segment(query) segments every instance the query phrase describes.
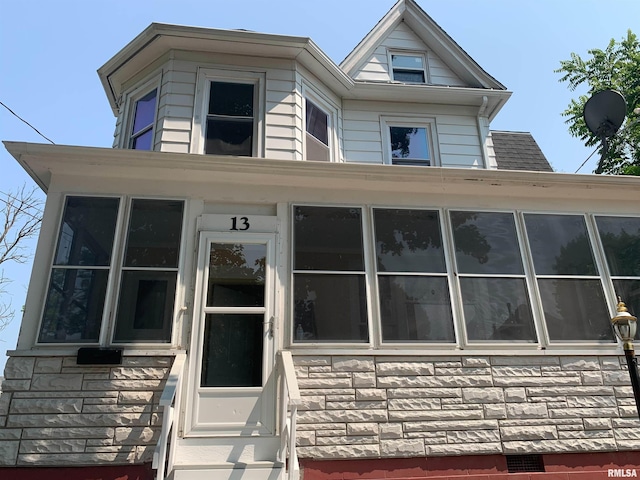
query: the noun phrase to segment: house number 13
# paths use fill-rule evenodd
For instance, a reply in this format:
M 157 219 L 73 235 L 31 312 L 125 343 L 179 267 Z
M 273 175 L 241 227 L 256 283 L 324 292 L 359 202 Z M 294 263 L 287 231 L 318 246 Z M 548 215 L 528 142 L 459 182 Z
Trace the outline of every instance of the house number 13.
M 249 229 L 250 227 L 249 220 L 248 222 L 248 217 L 231 217 L 232 227 L 229 229 L 232 231 L 245 231 Z

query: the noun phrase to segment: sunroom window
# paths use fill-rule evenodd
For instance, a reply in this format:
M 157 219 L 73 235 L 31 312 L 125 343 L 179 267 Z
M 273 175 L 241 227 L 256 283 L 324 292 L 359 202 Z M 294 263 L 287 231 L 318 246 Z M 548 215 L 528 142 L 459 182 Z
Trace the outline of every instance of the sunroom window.
M 610 317 L 587 229 L 584 215 L 558 215 L 529 213 L 524 216 L 530 248 L 548 334 L 551 341 L 596 341 L 613 342 L 614 338 L 609 319 Z
M 374 209 L 375 242 L 382 335 L 383 341 L 406 341 L 455 342 L 450 294 L 439 215 L 438 211 L 389 209 Z
M 450 217 L 455 247 L 456 270 L 459 280 L 468 342 L 499 341 L 533 342 L 537 341 L 520 248 L 517 236 L 513 213 L 492 212 L 452 211 Z
M 631 314 L 637 317 L 640 316 L 640 217 L 602 216 L 597 216 L 596 221 L 601 243 L 603 248 L 607 264 L 613 283 L 615 293 L 624 301 Z M 636 338 L 640 338 L 639 331 Z
M 153 150 L 153 134 L 156 109 L 157 89 L 154 89 L 135 102 L 132 125 L 130 135 L 130 148 L 140 150 Z
M 114 342 L 141 342 L 166 343 L 171 341 L 171 323 L 175 298 L 179 248 L 182 226 L 183 202 L 176 200 L 160 200 L 132 199 L 129 220 L 122 239 L 117 235 L 120 210 L 124 205 L 119 198 L 68 196 L 66 200 L 38 340 L 42 343 L 106 343 L 108 331 L 113 327 L 107 323 L 108 311 L 119 291 L 119 304 L 115 318 Z M 122 240 L 126 242 L 124 257 L 120 275 L 115 275 L 114 267 L 118 262 L 113 258 Z
M 391 58 L 392 72 L 394 81 L 409 83 L 426 83 L 426 72 L 424 58 L 422 54 L 398 54 L 392 53 Z
M 362 212 L 360 208 L 296 206 L 294 210 L 294 324 L 294 342 L 368 342 L 368 331 L 362 222 Z

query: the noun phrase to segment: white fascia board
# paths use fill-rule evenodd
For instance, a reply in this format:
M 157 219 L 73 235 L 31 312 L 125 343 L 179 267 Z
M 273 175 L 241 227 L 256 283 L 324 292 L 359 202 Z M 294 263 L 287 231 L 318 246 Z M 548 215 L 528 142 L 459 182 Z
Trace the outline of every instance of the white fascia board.
M 633 209 L 640 201 L 640 177 L 605 175 L 431 167 L 426 168 L 348 163 L 311 162 L 273 159 L 139 151 L 118 149 L 37 144 L 21 142 L 4 142 L 6 148 L 31 176 L 46 192 L 52 176 L 69 176 L 80 179 L 88 178 L 141 180 L 139 182 L 184 182 L 233 185 L 252 188 L 277 187 L 282 193 L 291 188 L 369 193 L 374 199 L 376 193 L 386 192 L 421 195 L 430 192 L 477 198 L 492 197 L 530 199 L 550 199 L 583 200 L 592 204 L 617 202 L 623 209 Z
M 362 100 L 405 102 L 425 104 L 460 105 L 482 107 L 485 96 L 488 102 L 483 113 L 491 121 L 513 93 L 506 90 L 460 87 L 415 84 L 362 82 L 355 82 L 355 85 L 344 98 Z
M 199 52 L 220 52 L 229 54 L 296 59 L 304 62 L 307 68 L 341 89 L 348 89 L 353 83 L 347 75 L 307 37 L 268 34 L 238 30 L 228 30 L 170 25 L 153 23 L 100 68 L 98 73 L 114 113 L 117 114 L 117 104 L 124 83 L 170 50 L 179 50 Z

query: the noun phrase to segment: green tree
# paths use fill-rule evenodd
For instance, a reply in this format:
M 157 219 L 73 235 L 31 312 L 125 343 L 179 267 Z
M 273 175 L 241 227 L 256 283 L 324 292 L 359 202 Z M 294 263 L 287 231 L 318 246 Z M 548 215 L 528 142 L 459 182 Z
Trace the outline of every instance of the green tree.
M 559 81 L 567 82 L 571 91 L 582 85 L 588 86 L 588 93 L 572 100 L 562 115 L 568 117 L 566 122 L 569 126 L 569 132 L 584 141 L 586 146 L 596 146 L 601 142 L 587 127 L 583 117 L 584 104 L 593 94 L 606 89 L 618 90 L 625 98 L 627 103 L 626 120 L 619 131 L 609 142 L 608 149 L 602 162 L 598 166 L 596 173 L 640 175 L 640 114 L 634 113 L 634 109 L 640 106 L 640 42 L 635 34 L 629 29 L 626 37 L 619 42 L 612 38 L 604 50 L 594 49 L 588 51 L 590 58 L 585 60 L 575 53 L 571 53 L 571 60 L 560 61 L 561 67 L 555 71 L 564 74 Z

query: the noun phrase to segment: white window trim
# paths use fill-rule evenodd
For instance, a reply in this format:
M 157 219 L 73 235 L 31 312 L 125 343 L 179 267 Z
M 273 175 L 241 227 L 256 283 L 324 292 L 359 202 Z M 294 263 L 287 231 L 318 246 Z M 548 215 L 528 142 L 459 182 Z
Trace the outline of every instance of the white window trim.
M 437 138 L 438 138 L 436 123 L 436 119 L 432 117 L 416 116 L 380 116 L 380 123 L 383 145 L 383 163 L 389 165 L 393 165 L 393 161 L 391 149 L 391 144 L 390 127 L 398 127 L 425 128 L 428 136 L 427 140 L 431 155 L 430 161 L 431 165 L 428 167 L 440 166 L 441 164 Z
M 266 96 L 265 91 L 266 73 L 229 67 L 230 68 L 199 68 L 197 76 L 193 115 L 190 153 L 197 154 L 204 154 L 205 142 L 206 121 L 208 113 L 210 82 L 217 81 L 250 84 L 254 84 L 254 115 L 252 157 L 265 157 L 265 106 Z
M 338 136 L 338 107 L 324 95 L 306 83 L 302 83 L 302 116 L 303 120 L 302 124 L 303 136 L 303 159 L 307 159 L 306 147 L 306 137 L 307 133 L 306 128 L 306 101 L 307 99 L 313 103 L 327 114 L 328 120 L 327 122 L 329 147 L 329 162 L 339 162 L 340 158 L 338 146 L 339 145 Z
M 132 130 L 136 107 L 137 102 L 146 95 L 155 89 L 156 91 L 156 102 L 152 127 L 151 151 L 153 151 L 155 146 L 157 129 L 158 117 L 161 89 L 161 75 L 157 74 L 152 78 L 141 85 L 136 87 L 125 94 L 125 110 L 126 114 L 123 123 L 123 129 L 121 132 L 119 143 L 119 148 L 126 149 L 131 149 Z
M 119 346 L 129 349 L 135 348 L 161 350 L 176 350 L 181 333 L 181 315 L 185 312 L 181 305 L 185 302 L 184 279 L 188 240 L 185 237 L 187 233 L 189 202 L 186 198 L 109 194 L 98 194 L 75 192 L 62 194 L 56 219 L 55 240 L 49 253 L 48 273 L 42 286 L 39 309 L 39 315 L 33 345 L 39 349 L 51 349 L 56 351 L 71 347 L 99 347 Z M 40 342 L 39 339 L 50 285 L 62 222 L 68 197 L 114 198 L 119 200 L 119 204 L 114 233 L 114 241 L 110 265 L 106 267 L 109 271 L 98 342 Z M 122 269 L 128 224 L 133 199 L 138 200 L 174 200 L 183 202 L 183 213 L 178 261 L 175 297 L 171 328 L 171 337 L 169 342 L 133 342 L 119 343 L 113 341 L 122 273 Z
M 430 85 L 431 82 L 428 59 L 428 52 L 410 50 L 388 49 L 387 52 L 387 58 L 389 69 L 389 77 L 391 82 L 403 84 L 418 85 Z M 422 59 L 423 65 L 422 71 L 423 70 L 425 81 L 423 82 L 405 82 L 394 79 L 394 69 L 392 61 L 392 55 L 398 55 L 414 57 L 418 57 Z M 420 69 L 399 68 L 402 70 L 418 70 Z
M 374 349 L 376 355 L 398 355 L 398 349 L 402 349 L 402 355 L 453 355 L 463 350 L 468 355 L 485 355 L 499 351 L 501 355 L 566 355 L 589 354 L 620 355 L 620 342 L 576 341 L 550 341 L 542 309 L 542 302 L 539 294 L 524 222 L 524 213 L 534 213 L 556 215 L 576 215 L 584 217 L 594 257 L 599 274 L 598 278 L 602 285 L 607 306 L 614 316 L 617 301 L 594 219 L 599 216 L 621 216 L 626 217 L 634 215 L 536 210 L 456 207 L 452 208 L 421 206 L 408 206 L 365 204 L 334 204 L 293 202 L 290 206 L 289 215 L 291 221 L 289 258 L 294 259 L 295 251 L 293 216 L 295 206 L 304 206 L 350 208 L 361 208 L 363 213 L 363 243 L 365 259 L 366 298 L 369 341 L 364 343 L 334 342 L 294 343 L 294 325 L 293 294 L 288 298 L 289 319 L 286 326 L 289 331 L 285 342 L 289 347 L 306 354 L 344 354 L 346 350 L 354 352 Z M 455 343 L 382 341 L 382 327 L 380 321 L 380 305 L 375 254 L 375 235 L 373 217 L 373 209 L 413 209 L 438 211 L 450 290 L 455 339 Z M 524 277 L 533 317 L 534 329 L 538 339 L 534 342 L 469 342 L 467 338 L 462 299 L 455 261 L 455 248 L 449 215 L 450 211 L 468 211 L 494 213 L 509 213 L 513 215 L 524 271 L 518 278 Z M 290 268 L 289 289 L 293 286 L 294 268 Z

